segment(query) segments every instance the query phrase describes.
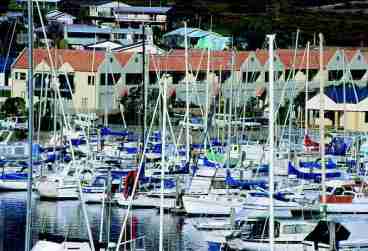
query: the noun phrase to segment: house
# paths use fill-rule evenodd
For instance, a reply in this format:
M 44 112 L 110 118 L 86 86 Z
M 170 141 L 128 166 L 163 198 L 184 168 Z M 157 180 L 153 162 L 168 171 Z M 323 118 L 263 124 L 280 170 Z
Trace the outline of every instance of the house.
M 130 5 L 122 3 L 123 2 L 117 1 L 106 0 L 103 0 L 99 1 L 90 2 L 92 1 L 87 1 L 84 7 L 88 8 L 90 17 L 95 20 L 95 23 L 98 24 L 98 21 L 105 20 L 110 20 L 114 19 L 114 9 L 122 7 L 129 7 Z
M 188 47 L 190 48 L 205 49 L 209 48 L 212 50 L 223 50 L 229 48 L 230 41 L 230 37 L 225 37 L 217 33 L 203 30 L 198 28 L 186 28 L 188 29 L 183 28 L 179 28 L 175 30 L 169 32 L 163 35 L 163 39 L 165 44 L 170 48 L 185 48 L 185 37 L 187 34 L 188 40 Z
M 74 23 L 75 17 L 69 14 L 65 13 L 62 12 L 57 10 L 55 10 L 48 12 L 46 15 L 46 20 L 47 18 L 48 23 L 53 22 L 62 23 L 60 24 L 70 25 Z
M 324 99 L 325 107 L 325 124 L 337 129 L 342 128 L 352 131 L 368 131 L 368 86 L 360 87 L 358 85 L 348 84 L 345 85 L 341 84 L 337 86 L 330 86 L 325 89 Z M 310 115 L 308 123 L 313 126 L 318 126 L 319 124 L 320 94 L 318 94 L 307 101 L 306 107 Z
M 139 27 L 143 24 L 150 26 L 158 26 L 163 30 L 167 30 L 168 16 L 172 9 L 171 7 L 153 7 L 131 6 L 127 6 L 123 7 L 118 7 L 113 9 L 114 16 L 117 22 L 119 22 L 122 27 Z
M 68 105 L 65 109 L 74 112 L 103 112 L 106 106 L 109 112 L 118 111 L 119 106 L 120 96 L 126 86 L 135 86 L 141 83 L 142 79 L 141 75 L 142 69 L 141 55 L 133 53 L 107 53 L 102 51 L 80 50 L 70 50 L 52 49 L 51 53 L 52 63 L 50 60 L 46 49 L 34 49 L 34 56 L 35 96 L 40 96 L 41 90 L 51 92 L 51 87 L 50 83 L 53 66 L 57 76 L 57 82 L 63 98 Z M 27 67 L 28 67 L 26 50 L 23 50 L 12 66 L 11 73 L 11 89 L 12 97 L 19 97 L 26 98 Z
M 118 47 L 116 47 L 111 51 L 118 52 L 130 52 L 143 53 L 143 41 L 140 41 L 135 43 L 127 45 L 122 45 Z M 164 54 L 166 51 L 162 49 L 153 43 L 153 41 L 145 41 L 145 50 L 146 54 L 154 55 L 159 54 Z
M 73 47 L 77 48 L 84 47 L 88 45 L 103 41 L 114 40 L 124 45 L 131 44 L 140 41 L 143 37 L 143 33 L 141 29 L 126 28 L 106 27 L 102 27 L 91 25 L 72 24 L 74 25 L 64 25 L 64 39 Z M 145 38 L 148 42 L 153 40 L 152 31 L 147 28 L 145 34 Z

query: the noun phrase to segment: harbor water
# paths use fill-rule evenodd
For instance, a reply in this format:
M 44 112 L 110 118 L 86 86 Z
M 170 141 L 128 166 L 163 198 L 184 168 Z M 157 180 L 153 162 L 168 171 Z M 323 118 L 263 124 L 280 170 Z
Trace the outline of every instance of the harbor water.
M 81 208 L 79 201 L 41 201 L 36 198 L 33 201 L 33 224 L 32 231 L 33 245 L 37 241 L 40 233 L 62 235 L 66 238 L 82 238 L 87 239 L 87 232 Z M 0 251 L 24 251 L 26 217 L 26 192 L 11 192 L 0 194 Z M 165 214 L 164 223 L 164 240 L 165 250 L 208 250 L 207 244 L 190 223 L 186 222 L 184 216 L 174 216 L 169 214 Z M 143 238 L 136 242 L 136 248 L 145 248 L 145 250 L 158 250 L 159 244 L 159 211 L 156 209 L 134 209 L 131 222 L 134 222 L 128 226 L 132 228 L 136 238 Z M 100 228 L 101 205 L 87 205 L 87 210 L 94 238 L 94 240 L 98 240 Z M 113 206 L 112 213 L 111 236 L 113 241 L 117 241 L 123 220 L 125 215 L 126 209 Z

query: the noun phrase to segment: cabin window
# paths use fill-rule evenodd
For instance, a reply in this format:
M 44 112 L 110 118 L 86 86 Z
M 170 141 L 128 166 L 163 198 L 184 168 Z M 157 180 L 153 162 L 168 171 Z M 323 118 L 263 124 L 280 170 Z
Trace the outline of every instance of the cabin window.
M 340 187 L 337 187 L 334 192 L 334 195 L 343 195 L 344 189 Z
M 365 123 L 368 123 L 368 112 L 364 112 L 365 116 Z
M 91 75 L 89 75 L 88 78 L 88 85 L 92 86 L 95 85 L 95 76 Z
M 300 224 L 296 224 L 294 225 L 285 225 L 283 228 L 283 233 L 286 234 L 295 234 L 308 233 L 313 230 L 313 226 L 312 225 Z

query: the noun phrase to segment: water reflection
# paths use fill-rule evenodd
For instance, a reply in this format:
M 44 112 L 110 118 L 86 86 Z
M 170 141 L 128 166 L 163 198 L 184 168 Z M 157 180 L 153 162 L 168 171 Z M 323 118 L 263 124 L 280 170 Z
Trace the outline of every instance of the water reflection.
M 57 202 L 41 201 L 34 199 L 33 208 L 33 227 L 32 231 L 34 244 L 37 241 L 39 233 L 47 233 L 61 235 L 68 237 L 87 239 L 87 232 L 81 208 L 79 201 L 61 201 Z M 17 192 L 13 193 L 0 193 L 0 251 L 19 251 L 24 250 L 24 243 L 26 216 L 26 192 Z M 165 250 L 206 250 L 206 246 L 190 224 L 187 224 L 183 217 L 177 217 L 169 214 L 165 214 L 164 223 L 164 240 Z M 148 250 L 158 250 L 159 242 L 159 214 L 157 209 L 137 209 L 129 216 L 130 222 L 134 223 L 133 228 L 129 223 L 128 237 L 132 229 L 132 235 L 136 237 L 144 236 L 144 242 L 139 243 L 139 247 L 144 247 Z M 87 205 L 87 211 L 93 234 L 95 240 L 98 240 L 100 228 L 101 205 Z M 117 241 L 120 231 L 122 223 L 126 214 L 126 209 L 116 207 L 112 208 L 111 239 Z

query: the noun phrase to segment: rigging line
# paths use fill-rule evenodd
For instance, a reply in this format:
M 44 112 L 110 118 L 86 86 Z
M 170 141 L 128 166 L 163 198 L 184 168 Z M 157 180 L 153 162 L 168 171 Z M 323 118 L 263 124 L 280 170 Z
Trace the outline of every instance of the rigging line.
M 43 34 L 45 38 L 48 55 L 51 64 L 51 68 L 53 73 L 53 84 L 57 78 L 56 72 L 53 60 L 51 55 L 50 48 L 47 38 L 45 27 L 42 16 L 40 8 L 39 3 L 40 2 L 36 1 L 36 5 L 42 28 Z M 78 184 L 79 188 L 80 198 L 82 206 L 82 209 L 86 225 L 90 244 L 92 251 L 96 250 L 95 249 L 92 235 L 88 217 L 82 192 L 81 182 L 79 178 L 78 180 Z M 57 90 L 56 91 L 60 105 L 60 110 L 61 110 L 65 125 L 66 125 L 69 130 L 71 130 L 71 128 L 69 124 L 66 119 L 66 118 L 59 88 L 57 85 L 53 87 Z M 69 143 L 71 147 L 72 159 L 75 160 L 75 156 L 73 147 L 72 146 L 71 138 L 69 138 Z
M 10 53 L 10 49 L 12 45 L 12 43 L 14 39 L 15 32 L 17 24 L 17 22 L 18 18 L 17 18 L 14 24 L 13 31 L 11 36 L 11 40 L 10 40 L 7 53 L 3 69 L 2 73 L 3 72 L 5 73 L 6 68 L 8 60 Z M 10 27 L 9 28 L 10 30 Z
M 131 210 L 133 203 L 133 199 L 135 195 L 137 189 L 139 177 L 143 165 L 144 157 L 146 153 L 148 144 L 145 144 L 143 147 L 142 155 L 139 163 L 136 177 L 134 183 L 131 195 L 129 200 L 126 217 L 124 217 L 123 224 L 121 229 L 116 247 L 116 251 L 120 251 L 120 246 L 123 244 L 122 241 L 123 236 L 126 229 L 128 217 L 129 217 L 129 213 Z M 151 121 L 150 127 L 147 134 L 145 142 L 149 143 L 149 137 L 151 133 L 153 126 L 154 119 L 157 113 L 160 98 L 162 94 L 162 91 L 160 87 L 159 90 L 159 97 L 157 100 L 154 110 L 153 117 Z

